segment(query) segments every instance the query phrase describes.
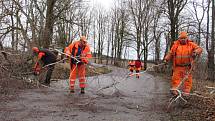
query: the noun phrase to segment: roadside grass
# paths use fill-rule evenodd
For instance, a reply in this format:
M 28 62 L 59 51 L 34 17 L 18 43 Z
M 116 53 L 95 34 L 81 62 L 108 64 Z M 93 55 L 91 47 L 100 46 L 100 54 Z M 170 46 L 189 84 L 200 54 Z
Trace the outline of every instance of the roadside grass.
M 96 67 L 90 68 L 88 65 L 86 71 L 87 73 L 86 74 L 87 78 L 89 76 L 95 76 L 103 74 L 106 74 L 111 72 L 113 71 L 108 68 L 109 67 L 104 66 L 100 67 Z

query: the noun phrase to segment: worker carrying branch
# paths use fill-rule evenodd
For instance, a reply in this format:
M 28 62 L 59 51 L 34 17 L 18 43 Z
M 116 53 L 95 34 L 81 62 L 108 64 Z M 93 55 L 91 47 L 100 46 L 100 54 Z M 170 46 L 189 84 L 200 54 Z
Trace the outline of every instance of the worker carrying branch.
M 50 65 L 45 68 L 47 68 L 46 78 L 45 80 L 41 80 L 45 82 L 40 82 L 43 84 L 47 86 L 51 85 L 50 84 L 50 81 L 52 73 L 54 69 L 54 65 L 55 64 L 51 65 L 48 64 L 55 63 L 57 61 L 57 57 L 55 53 L 47 49 L 40 49 L 36 47 L 33 47 L 32 50 L 33 50 L 33 54 L 37 56 L 37 59 L 35 64 L 33 68 L 34 72 L 34 74 L 38 75 L 40 72 L 42 67 L 46 66 L 46 65 Z M 42 61 L 43 63 L 43 65 L 41 65 L 40 66 L 39 61 Z
M 82 36 L 79 41 L 76 41 L 72 43 L 67 47 L 65 49 L 65 53 L 70 56 L 70 68 L 71 66 L 70 73 L 70 92 L 73 93 L 74 93 L 75 82 L 76 76 L 76 69 L 78 70 L 79 82 L 79 86 L 81 89 L 81 94 L 83 94 L 85 93 L 85 89 L 86 85 L 85 86 L 86 78 L 85 80 L 86 68 L 86 64 L 88 63 L 88 59 L 92 57 L 91 51 L 90 50 L 90 46 L 88 44 L 85 36 Z
M 182 79 L 185 78 L 186 74 L 187 74 L 186 72 L 190 71 L 193 62 L 196 56 L 201 54 L 202 52 L 202 48 L 200 47 L 191 40 L 189 40 L 186 32 L 181 32 L 178 40 L 176 40 L 171 48 L 170 52 L 166 55 L 164 59 L 164 63 L 167 63 L 171 58 L 173 61 L 173 74 L 171 84 L 171 93 L 174 95 L 178 95 L 178 93 L 176 90 L 179 86 Z M 192 74 L 190 73 L 188 73 L 188 79 L 184 81 L 183 88 L 183 93 L 185 96 L 189 95 L 192 87 Z

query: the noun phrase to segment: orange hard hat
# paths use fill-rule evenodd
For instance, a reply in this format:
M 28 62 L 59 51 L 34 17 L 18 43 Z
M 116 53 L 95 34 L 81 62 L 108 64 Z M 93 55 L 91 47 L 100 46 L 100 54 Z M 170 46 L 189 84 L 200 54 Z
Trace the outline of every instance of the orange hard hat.
M 39 52 L 39 49 L 36 47 L 34 47 L 32 48 L 33 52 Z
M 85 36 L 81 36 L 80 41 L 87 41 Z
M 183 31 L 181 32 L 180 33 L 179 38 L 181 39 L 185 39 L 189 36 L 187 36 L 187 32 Z

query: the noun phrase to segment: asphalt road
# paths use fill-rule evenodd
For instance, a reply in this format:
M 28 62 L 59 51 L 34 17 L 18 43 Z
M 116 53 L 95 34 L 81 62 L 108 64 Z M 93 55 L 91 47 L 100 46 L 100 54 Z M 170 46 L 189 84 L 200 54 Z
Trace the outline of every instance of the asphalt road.
M 155 77 L 147 73 L 142 73 L 139 79 L 134 76 L 126 78 L 128 71 L 124 69 L 114 67 L 110 67 L 113 71 L 111 73 L 94 77 L 87 77 L 87 84 L 86 93 L 83 95 L 79 94 L 80 90 L 78 86 L 78 82 L 77 80 L 75 94 L 70 94 L 68 88 L 68 80 L 63 80 L 51 83 L 51 87 L 47 88 L 30 89 L 20 92 L 19 98 L 15 100 L 10 101 L 3 107 L 1 107 L 0 114 L 0 120 L 5 121 L 167 121 L 171 119 L 166 111 L 168 98 L 167 98 L 169 86 L 168 80 L 163 80 L 159 77 Z

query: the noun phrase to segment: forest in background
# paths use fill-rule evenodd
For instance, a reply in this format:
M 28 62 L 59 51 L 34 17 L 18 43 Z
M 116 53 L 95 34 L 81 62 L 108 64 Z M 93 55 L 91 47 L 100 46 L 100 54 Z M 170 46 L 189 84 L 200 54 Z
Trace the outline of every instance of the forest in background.
M 110 10 L 106 10 L 100 6 L 93 6 L 89 0 L 5 0 L 0 0 L 0 44 L 1 50 L 9 46 L 14 50 L 25 51 L 29 51 L 34 45 L 43 48 L 63 48 L 73 41 L 79 38 L 79 36 L 83 35 L 87 36 L 89 42 L 93 53 L 95 53 L 96 62 L 101 63 L 103 58 L 106 57 L 106 63 L 116 64 L 123 59 L 129 59 L 130 55 L 135 55 L 134 59 L 140 57 L 145 63 L 145 68 L 147 68 L 148 61 L 152 58 L 155 63 L 160 63 L 164 56 L 168 51 L 172 44 L 178 37 L 178 33 L 181 31 L 187 31 L 191 39 L 204 48 L 204 52 L 201 58 L 201 63 L 204 64 L 205 70 L 200 70 L 207 73 L 207 80 L 211 80 L 214 81 L 214 34 L 215 12 L 213 0 L 149 0 L 145 1 L 141 0 L 115 0 Z

